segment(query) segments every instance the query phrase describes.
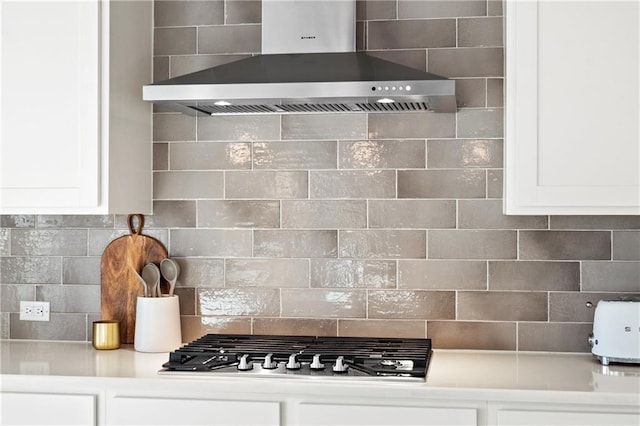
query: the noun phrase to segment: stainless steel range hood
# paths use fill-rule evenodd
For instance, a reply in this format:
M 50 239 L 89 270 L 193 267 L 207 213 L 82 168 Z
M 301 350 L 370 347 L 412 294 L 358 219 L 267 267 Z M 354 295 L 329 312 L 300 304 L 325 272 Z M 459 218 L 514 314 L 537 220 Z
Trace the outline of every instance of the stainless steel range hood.
M 143 87 L 143 99 L 192 115 L 313 113 L 324 112 L 414 112 L 419 111 L 456 112 L 455 81 L 381 59 L 363 52 L 355 52 L 355 0 L 263 0 L 262 47 L 263 54 L 227 64 L 148 85 Z

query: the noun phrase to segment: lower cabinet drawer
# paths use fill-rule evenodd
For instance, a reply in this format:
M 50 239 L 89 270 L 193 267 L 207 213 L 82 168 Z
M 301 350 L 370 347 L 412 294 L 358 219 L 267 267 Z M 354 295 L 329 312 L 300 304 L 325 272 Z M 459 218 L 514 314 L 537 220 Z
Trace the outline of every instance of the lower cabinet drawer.
M 96 410 L 96 395 L 90 395 L 34 393 L 2 392 L 0 396 L 0 425 L 63 425 L 67 426 L 78 425 L 95 425 L 97 417 Z
M 626 413 L 618 413 L 591 411 L 563 411 L 513 410 L 506 409 L 497 411 L 496 420 L 496 426 L 528 426 L 551 425 L 592 426 L 636 426 L 640 425 L 640 414 Z
M 356 425 L 379 426 L 409 426 L 422 425 L 429 426 L 433 425 L 444 426 L 477 426 L 477 411 L 473 408 L 456 408 L 424 407 L 365 405 L 348 405 L 304 403 L 299 406 L 300 426 L 322 426 L 331 425 L 352 426 Z
M 162 425 L 166 424 L 177 425 L 244 426 L 280 426 L 280 403 L 269 401 L 244 401 L 193 399 L 169 398 L 152 398 L 115 396 L 108 401 L 107 414 L 107 425 Z

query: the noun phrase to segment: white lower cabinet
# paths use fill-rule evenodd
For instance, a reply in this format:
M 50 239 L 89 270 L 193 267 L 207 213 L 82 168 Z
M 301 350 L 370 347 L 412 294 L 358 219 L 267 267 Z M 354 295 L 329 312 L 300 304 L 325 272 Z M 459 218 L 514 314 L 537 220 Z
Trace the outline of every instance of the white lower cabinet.
M 621 412 L 624 410 L 613 410 L 607 407 L 598 408 L 597 406 L 581 407 L 571 407 L 559 405 L 554 407 L 538 408 L 502 408 L 489 410 L 490 426 L 533 426 L 546 425 L 569 426 L 640 426 L 640 412 Z
M 349 405 L 302 403 L 299 407 L 299 426 L 319 426 L 336 425 L 353 426 L 357 425 L 368 426 L 406 426 L 410 425 L 441 426 L 476 426 L 478 422 L 476 409 L 470 408 L 450 408 L 407 406 L 361 405 Z
M 0 424 L 5 426 L 16 425 L 97 425 L 97 396 L 91 395 L 34 393 L 3 392 L 0 395 Z
M 107 425 L 198 425 L 221 426 L 280 426 L 280 403 L 276 401 L 211 400 L 205 399 L 163 398 L 154 398 L 122 396 L 116 396 L 107 401 Z

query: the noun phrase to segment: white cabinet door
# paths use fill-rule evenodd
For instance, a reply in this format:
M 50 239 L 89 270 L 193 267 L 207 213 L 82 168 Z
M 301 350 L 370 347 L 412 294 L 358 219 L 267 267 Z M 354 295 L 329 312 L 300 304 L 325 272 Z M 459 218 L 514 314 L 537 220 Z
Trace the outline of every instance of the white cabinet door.
M 505 214 L 640 214 L 640 28 L 640 1 L 597 1 L 507 0 L 505 7 L 506 106 L 505 111 Z
M 165 424 L 180 425 L 238 426 L 280 426 L 280 403 L 269 401 L 236 401 L 172 398 L 153 398 L 116 396 L 107 401 L 107 425 L 161 425 Z
M 636 414 L 613 413 L 597 412 L 544 411 L 522 410 L 498 410 L 496 418 L 496 426 L 538 426 L 542 425 L 573 426 L 637 426 L 640 422 L 640 415 Z
M 325 426 L 330 425 L 353 426 L 357 425 L 366 426 L 407 426 L 411 425 L 466 426 L 477 426 L 477 413 L 475 409 L 469 408 L 445 408 L 371 405 L 350 405 L 303 403 L 299 407 L 300 426 Z
M 32 393 L 23 393 L 1 392 L 0 397 L 0 424 L 8 426 L 13 425 L 95 425 L 97 416 L 96 411 L 96 397 L 92 395 L 44 394 Z
M 96 207 L 99 202 L 99 36 L 100 20 L 98 1 L 50 2 L 30 2 L 2 1 L 0 5 L 1 24 L 1 80 L 0 205 L 31 207 Z
M 152 80 L 152 0 L 129 1 L 88 0 L 74 1 L 22 1 L 0 0 L 0 214 L 74 214 L 151 213 L 152 183 L 151 105 L 142 100 L 141 87 Z

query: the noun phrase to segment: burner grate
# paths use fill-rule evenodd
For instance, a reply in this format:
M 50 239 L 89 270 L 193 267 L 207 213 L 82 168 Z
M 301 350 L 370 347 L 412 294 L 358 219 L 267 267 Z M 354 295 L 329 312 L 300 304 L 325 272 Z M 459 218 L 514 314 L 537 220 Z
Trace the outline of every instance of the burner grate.
M 208 334 L 171 353 L 168 362 L 163 366 L 169 371 L 186 371 L 229 372 L 234 371 L 243 355 L 256 364 L 262 363 L 269 354 L 276 363 L 283 365 L 293 353 L 303 367 L 295 374 L 319 375 L 322 371 L 308 371 L 314 355 L 319 354 L 323 363 L 329 366 L 340 357 L 359 375 L 425 378 L 431 352 L 431 339 L 332 337 L 243 335 L 224 335 Z M 283 367 L 271 371 L 261 370 L 275 374 L 291 374 Z M 328 366 L 324 376 L 333 375 L 346 376 L 341 373 L 333 373 Z

